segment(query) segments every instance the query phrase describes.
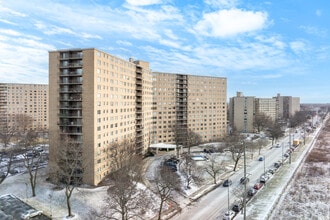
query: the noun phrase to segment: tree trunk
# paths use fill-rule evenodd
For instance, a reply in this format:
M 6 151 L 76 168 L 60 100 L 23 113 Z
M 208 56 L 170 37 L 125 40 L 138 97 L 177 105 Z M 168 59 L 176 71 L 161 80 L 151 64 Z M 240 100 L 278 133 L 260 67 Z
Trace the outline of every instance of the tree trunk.
M 233 171 L 236 171 L 237 165 L 239 160 L 236 160 L 235 162 Z
M 68 211 L 68 217 L 74 216 L 72 214 L 70 199 L 70 195 L 69 190 L 70 189 L 66 188 L 66 200 Z
M 161 220 L 161 218 L 163 203 L 164 202 L 161 198 L 161 201 L 158 213 L 158 220 Z

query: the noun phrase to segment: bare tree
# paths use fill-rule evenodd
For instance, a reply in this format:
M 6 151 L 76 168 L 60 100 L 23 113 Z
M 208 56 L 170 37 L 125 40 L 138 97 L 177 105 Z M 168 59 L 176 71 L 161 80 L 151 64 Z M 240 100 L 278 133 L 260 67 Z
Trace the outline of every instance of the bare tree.
M 235 131 L 225 139 L 226 145 L 228 146 L 231 153 L 231 156 L 234 162 L 234 166 L 233 171 L 236 171 L 237 166 L 239 161 L 244 155 L 245 151 L 244 153 L 245 148 L 243 144 L 244 144 L 244 137 L 237 132 Z
M 188 153 L 186 153 L 182 155 L 183 157 L 182 161 L 180 164 L 180 172 L 185 181 L 185 187 L 190 190 L 190 186 L 193 182 L 198 184 L 198 183 L 202 181 L 202 179 L 200 175 L 201 174 L 199 169 L 196 167 L 196 163 L 195 162 Z
M 180 180 L 178 174 L 172 171 L 172 170 L 165 166 L 161 166 L 159 169 L 159 173 L 158 174 L 153 181 L 155 186 L 155 192 L 160 198 L 160 202 L 158 212 L 158 220 L 162 219 L 161 218 L 163 208 L 164 204 L 168 201 L 173 201 L 173 192 L 176 191 L 180 192 Z
M 258 142 L 256 143 L 258 147 L 258 155 L 262 154 L 261 153 L 261 150 L 265 145 L 266 147 L 269 142 L 266 138 L 260 138 L 256 141 Z
M 272 145 L 274 144 L 274 140 L 275 141 L 279 138 L 283 136 L 284 136 L 284 132 L 281 127 L 279 123 L 274 122 L 271 126 L 268 131 L 269 135 L 272 139 Z
M 173 135 L 175 144 L 176 146 L 176 152 L 178 158 L 180 153 L 179 152 L 180 146 L 185 146 L 186 140 L 187 130 L 186 126 L 180 125 L 177 123 L 172 127 L 172 131 L 171 131 Z
M 119 219 L 126 220 L 134 218 L 144 219 L 141 216 L 149 200 L 148 197 L 144 191 L 137 187 L 142 179 L 142 159 L 140 155 L 135 154 L 135 146 L 132 140 L 124 140 L 123 142 L 111 144 L 108 149 L 109 155 L 114 172 L 110 174 L 110 186 L 107 191 L 109 197 L 105 201 L 107 205 L 97 216 L 103 219 Z
M 255 115 L 253 125 L 254 123 L 254 126 L 257 130 L 259 134 L 263 129 L 268 127 L 272 124 L 272 120 L 269 116 L 264 113 L 259 113 Z
M 34 147 L 34 146 L 37 142 L 37 135 L 36 133 L 32 131 L 28 131 L 28 132 L 21 133 L 20 142 L 20 147 L 24 149 L 25 153 L 24 154 L 24 165 L 27 169 L 29 176 L 29 180 L 33 197 L 36 196 L 36 190 L 35 190 L 37 183 L 37 177 L 39 169 L 40 162 L 42 161 L 43 156 L 41 152 L 37 151 Z
M 188 149 L 188 154 L 190 154 L 190 151 L 191 147 L 195 146 L 199 146 L 197 145 L 201 144 L 202 139 L 201 135 L 198 134 L 198 133 L 191 131 L 193 130 L 188 130 L 186 138 L 186 145 Z
M 213 179 L 213 183 L 216 184 L 217 184 L 217 178 L 220 173 L 225 170 L 223 162 L 219 162 L 215 160 L 215 157 L 211 156 L 207 162 L 205 167 L 204 169 Z
M 13 152 L 15 152 L 11 149 L 4 149 L 6 150 L 1 150 L 0 155 L 0 184 L 5 180 L 9 173 L 11 169 L 13 162 Z
M 107 191 L 109 197 L 105 200 L 108 206 L 104 208 L 99 216 L 104 219 L 117 219 L 126 220 L 134 218 L 138 218 L 143 219 L 141 215 L 142 211 L 147 205 L 147 196 L 143 190 L 137 187 L 140 177 L 138 173 L 135 173 L 133 166 L 126 166 L 111 174 L 111 184 Z
M 295 127 L 300 125 L 307 121 L 308 112 L 306 111 L 297 111 L 299 112 L 295 112 L 295 113 L 290 119 L 290 125 L 291 127 Z
M 16 133 L 15 128 L 14 128 L 11 126 L 10 125 L 6 115 L 1 115 L 0 120 L 0 137 L 2 144 L 3 142 L 3 147 L 6 149 L 8 146 L 12 138 L 15 134 Z
M 72 141 L 70 137 L 62 134 L 60 140 L 57 146 L 58 151 L 54 157 L 55 162 L 51 168 L 50 174 L 51 180 L 55 181 L 58 185 L 62 185 L 65 189 L 66 205 L 67 205 L 68 217 L 73 217 L 72 209 L 71 204 L 71 198 L 72 194 L 76 187 L 82 184 L 83 180 L 82 175 L 84 171 L 84 166 L 87 165 L 83 163 L 84 159 L 82 157 L 82 150 L 80 146 L 76 142 Z

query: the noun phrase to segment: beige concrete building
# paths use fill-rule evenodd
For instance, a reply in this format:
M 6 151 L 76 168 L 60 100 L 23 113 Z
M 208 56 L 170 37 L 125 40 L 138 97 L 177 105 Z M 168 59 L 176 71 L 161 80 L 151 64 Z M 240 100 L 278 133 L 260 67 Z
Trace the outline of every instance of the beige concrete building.
M 256 115 L 262 113 L 270 117 L 271 120 L 274 121 L 276 120 L 277 113 L 276 110 L 276 99 L 272 98 L 255 98 L 255 113 Z
M 300 98 L 298 97 L 286 96 L 282 96 L 279 94 L 277 94 L 277 96 L 273 98 L 276 99 L 277 116 L 279 120 L 283 119 L 286 120 L 290 118 L 298 111 L 300 111 Z
M 97 185 L 104 177 L 112 171 L 111 161 L 107 152 L 112 143 L 120 142 L 125 139 L 134 141 L 136 145 L 136 152 L 143 154 L 149 146 L 152 121 L 152 75 L 148 62 L 130 60 L 126 61 L 96 49 L 78 49 L 53 51 L 49 52 L 49 110 L 50 156 L 50 166 L 53 162 L 52 157 L 57 151 L 57 144 L 60 136 L 68 136 L 81 150 L 85 166 L 82 178 L 86 184 Z
M 48 85 L 40 84 L 22 84 L 4 83 L 0 83 L 0 113 L 1 119 L 0 126 L 10 125 L 8 126 L 11 127 L 23 122 L 16 116 L 21 115 L 31 116 L 31 124 L 27 122 L 28 127 L 26 127 L 27 130 L 44 131 L 48 129 Z
M 203 142 L 208 142 L 218 140 L 226 134 L 227 128 L 226 104 L 227 90 L 227 82 L 226 78 L 219 77 L 199 76 L 154 72 L 153 75 L 153 88 L 154 92 L 153 101 L 153 128 L 152 143 L 167 143 L 171 144 L 175 143 L 174 136 L 175 127 L 180 127 L 181 129 L 190 130 L 201 135 Z
M 255 112 L 255 97 L 251 96 L 243 96 L 243 93 L 239 92 L 238 91 L 236 97 L 234 97 L 230 98 L 229 109 L 229 119 L 232 127 L 236 129 L 239 132 L 254 132 L 254 128 L 253 124 Z

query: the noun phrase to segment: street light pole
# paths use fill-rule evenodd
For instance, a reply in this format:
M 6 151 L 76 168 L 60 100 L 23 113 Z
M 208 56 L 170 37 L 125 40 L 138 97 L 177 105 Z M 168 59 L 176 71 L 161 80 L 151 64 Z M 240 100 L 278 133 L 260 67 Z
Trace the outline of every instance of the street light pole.
M 228 212 L 229 216 L 230 216 L 229 212 L 230 214 L 230 192 L 229 187 L 230 189 L 230 183 L 228 186 Z M 229 179 L 228 180 L 229 182 Z
M 243 140 L 244 154 L 244 179 L 245 177 L 244 186 L 244 195 L 243 200 L 244 218 L 242 219 L 246 220 L 246 183 L 247 185 L 246 177 L 247 179 L 246 174 L 246 146 Z

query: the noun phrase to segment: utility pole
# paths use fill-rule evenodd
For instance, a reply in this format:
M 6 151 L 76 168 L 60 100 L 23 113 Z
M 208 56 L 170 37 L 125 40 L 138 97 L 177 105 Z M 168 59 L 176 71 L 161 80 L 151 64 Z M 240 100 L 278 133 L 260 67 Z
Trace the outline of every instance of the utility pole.
M 228 214 L 230 217 L 230 192 L 229 187 L 230 189 L 230 183 L 228 186 Z M 228 180 L 229 182 L 229 179 Z
M 244 218 L 242 219 L 246 220 L 246 187 L 247 181 L 245 181 L 244 182 L 244 190 L 243 205 Z M 246 174 L 246 146 L 244 141 L 243 140 L 244 154 L 244 176 L 245 180 L 246 180 L 247 177 L 246 176 L 247 172 Z

